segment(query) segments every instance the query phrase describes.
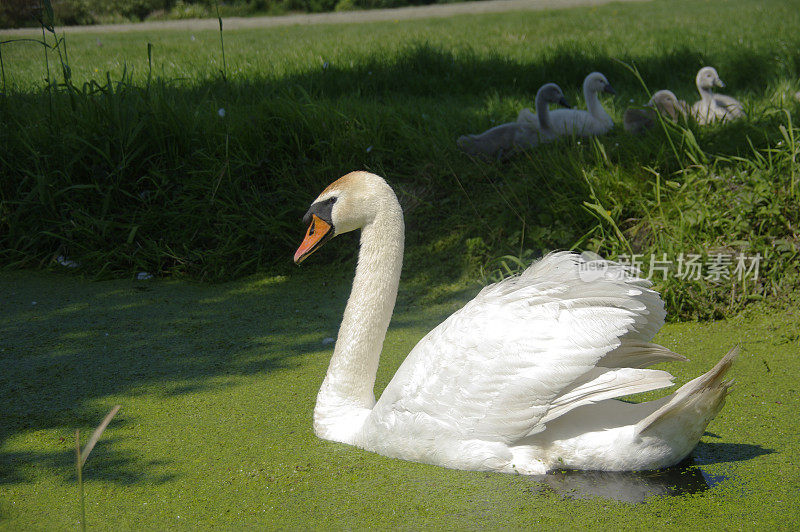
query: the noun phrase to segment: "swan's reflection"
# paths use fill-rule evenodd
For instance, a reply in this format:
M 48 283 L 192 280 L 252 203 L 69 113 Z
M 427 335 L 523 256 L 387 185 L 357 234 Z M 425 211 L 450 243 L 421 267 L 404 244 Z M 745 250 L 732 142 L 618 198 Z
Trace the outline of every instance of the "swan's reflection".
M 536 475 L 528 478 L 540 484 L 534 491 L 549 490 L 565 497 L 577 499 L 603 498 L 632 503 L 640 503 L 652 496 L 675 496 L 702 492 L 723 481 L 726 477 L 705 472 L 690 458 L 670 468 L 653 471 L 631 472 L 619 472 L 560 470 L 543 475 Z

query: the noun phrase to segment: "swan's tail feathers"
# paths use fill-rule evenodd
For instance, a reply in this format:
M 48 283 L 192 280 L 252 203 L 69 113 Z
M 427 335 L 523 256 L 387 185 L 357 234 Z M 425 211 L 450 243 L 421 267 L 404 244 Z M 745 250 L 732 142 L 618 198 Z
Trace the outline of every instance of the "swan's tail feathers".
M 636 424 L 636 433 L 640 434 L 653 430 L 662 425 L 668 425 L 674 422 L 684 425 L 688 423 L 694 424 L 701 434 L 710 420 L 717 414 L 724 404 L 725 398 L 734 380 L 722 380 L 739 352 L 738 346 L 730 350 L 711 370 L 686 384 L 676 391 L 663 406 Z

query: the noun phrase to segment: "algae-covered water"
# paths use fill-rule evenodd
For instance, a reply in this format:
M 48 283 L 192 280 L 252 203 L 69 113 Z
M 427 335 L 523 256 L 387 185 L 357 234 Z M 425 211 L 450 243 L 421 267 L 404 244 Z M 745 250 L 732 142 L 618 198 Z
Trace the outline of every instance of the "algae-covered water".
M 799 372 L 800 305 L 789 297 L 782 306 L 760 307 L 724 322 L 667 324 L 656 340 L 691 359 L 691 363 L 666 365 L 680 385 L 707 369 L 734 344 L 743 350 L 732 371 L 737 383 L 731 396 L 687 462 L 667 471 L 616 474 L 556 472 L 541 478 L 457 471 L 390 459 L 314 437 L 310 414 L 333 347 L 325 340 L 335 336 L 350 284 L 347 275 L 331 278 L 312 266 L 288 278 L 256 278 L 213 286 L 161 280 L 92 282 L 52 273 L 1 272 L 0 282 L 0 529 L 75 529 L 80 518 L 73 458 L 75 429 L 87 435 L 115 403 L 123 406 L 86 463 L 87 524 L 95 529 L 322 528 L 489 528 L 728 529 L 797 528 L 800 513 Z M 388 333 L 377 385 L 379 393 L 413 344 L 476 290 L 442 290 L 422 301 L 402 285 L 398 308 Z

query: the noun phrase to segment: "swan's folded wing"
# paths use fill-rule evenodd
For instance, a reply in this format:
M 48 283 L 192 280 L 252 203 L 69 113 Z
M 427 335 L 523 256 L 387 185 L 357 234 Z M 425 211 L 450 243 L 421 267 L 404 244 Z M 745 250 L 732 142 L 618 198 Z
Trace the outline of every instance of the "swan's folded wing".
M 537 116 L 531 110 L 527 108 L 523 108 L 518 114 L 516 122 L 517 121 L 538 129 L 540 128 L 539 120 Z
M 544 423 L 578 406 L 609 398 L 657 388 L 671 384 L 669 373 L 650 370 L 597 367 L 599 361 L 626 342 L 648 342 L 664 322 L 663 303 L 646 281 L 624 275 L 623 268 L 605 263 L 605 270 L 580 270 L 586 266 L 577 255 L 556 252 L 541 260 L 520 276 L 485 288 L 479 295 L 422 339 L 408 356 L 374 408 L 371 421 L 393 430 L 403 430 L 424 437 L 426 432 L 510 443 L 544 429 Z M 416 425 L 427 427 L 420 432 Z
M 740 118 L 744 116 L 744 109 L 742 103 L 735 98 L 725 95 L 714 95 L 714 101 L 715 105 L 722 110 L 722 113 L 729 118 Z

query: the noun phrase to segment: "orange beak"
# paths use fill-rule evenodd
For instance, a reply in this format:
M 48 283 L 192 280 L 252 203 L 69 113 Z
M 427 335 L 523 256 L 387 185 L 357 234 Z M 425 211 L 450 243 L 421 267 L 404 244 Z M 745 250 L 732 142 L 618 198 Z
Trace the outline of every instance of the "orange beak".
M 333 226 L 329 224 L 317 216 L 312 214 L 312 220 L 304 239 L 294 256 L 294 262 L 299 265 L 304 259 L 310 255 L 320 247 L 328 240 L 334 236 L 333 230 Z

